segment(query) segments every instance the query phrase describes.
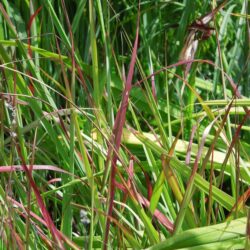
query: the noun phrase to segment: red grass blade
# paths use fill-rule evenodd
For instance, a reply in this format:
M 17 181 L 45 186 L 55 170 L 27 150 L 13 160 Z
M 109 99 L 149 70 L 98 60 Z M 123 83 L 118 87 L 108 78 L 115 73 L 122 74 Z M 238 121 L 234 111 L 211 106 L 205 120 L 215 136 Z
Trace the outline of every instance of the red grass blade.
M 21 216 L 25 218 L 27 218 L 27 210 L 23 205 L 12 198 L 8 196 L 7 195 L 7 199 L 12 202 L 15 206 L 24 211 L 21 214 Z M 45 242 L 49 248 L 50 249 L 54 249 L 51 244 L 50 242 L 45 236 L 42 230 L 39 226 L 34 223 L 34 225 L 38 233 Z M 80 250 L 80 248 L 73 242 L 65 236 L 60 232 L 59 233 L 66 244 L 67 243 L 71 248 L 71 249 Z M 31 217 L 40 223 L 45 226 L 47 226 L 47 222 L 36 214 L 34 212 L 30 211 L 30 213 Z
M 37 201 L 44 219 L 46 222 L 47 226 L 50 231 L 52 236 L 57 244 L 60 248 L 60 249 L 64 249 L 62 236 L 60 232 L 59 232 L 54 224 L 53 220 L 52 220 L 48 211 L 47 210 L 39 191 L 28 168 L 22 155 L 20 147 L 17 145 L 16 144 L 17 151 L 20 158 L 22 162 L 22 166 L 24 170 L 32 188 L 36 197 Z
M 33 16 L 32 14 L 29 20 L 27 28 L 28 42 L 28 53 L 31 59 L 32 57 L 31 42 L 31 27 L 34 20 L 37 15 L 38 15 L 42 8 L 42 6 L 41 6 L 34 12 Z
M 235 204 L 232 209 L 230 213 L 227 218 L 228 219 L 233 216 L 234 216 L 234 212 L 238 209 L 238 210 L 243 207 L 248 200 L 249 200 L 250 194 L 250 186 L 244 193 L 244 194 L 240 196 Z M 249 223 L 250 225 L 250 220 Z M 249 232 L 250 234 L 250 231 Z
M 162 213 L 157 209 L 155 209 L 153 216 L 163 225 L 164 225 L 169 232 L 172 233 L 174 229 L 173 223 Z M 146 207 L 149 208 L 150 204 L 150 203 L 146 198 L 139 194 L 136 196 L 139 198 L 139 202 Z
M 68 172 L 64 170 L 54 166 L 48 165 L 32 165 L 32 170 L 49 170 L 57 172 L 65 173 L 69 174 Z M 21 171 L 25 171 L 25 170 L 22 165 L 14 165 L 12 166 L 0 166 L 0 173 L 5 172 L 10 172 Z M 31 167 L 30 165 L 26 165 L 27 169 L 30 169 Z
M 37 15 L 38 15 L 42 8 L 42 6 L 40 6 L 34 13 L 30 18 L 28 24 L 27 28 L 28 44 L 28 54 L 30 58 L 32 58 L 31 41 L 31 27 L 34 20 Z M 28 86 L 32 94 L 34 94 L 35 89 L 34 88 L 34 84 L 31 78 L 29 78 L 29 82 L 30 80 L 29 86 Z M 27 73 L 31 76 L 32 76 L 30 72 Z
M 118 154 L 121 142 L 122 133 L 123 127 L 125 123 L 127 107 L 128 107 L 128 102 L 130 91 L 132 87 L 132 80 L 134 72 L 134 67 L 135 67 L 137 51 L 139 35 L 139 23 L 140 11 L 139 11 L 137 23 L 136 36 L 133 49 L 129 70 L 125 85 L 125 88 L 123 92 L 122 101 L 119 109 L 117 113 L 115 121 L 113 130 L 114 140 L 114 145 L 115 151 L 112 158 L 111 165 L 111 173 L 110 196 L 108 214 L 105 234 L 104 243 L 104 249 L 107 249 L 107 245 L 110 226 L 110 216 L 112 216 L 113 206 L 115 193 L 115 189 L 116 185 L 115 186 L 116 168 L 116 163 L 118 159 Z M 111 152 L 112 148 L 111 146 L 110 146 L 108 151 Z
M 126 186 L 120 183 L 114 182 L 116 183 L 116 187 L 124 192 L 126 196 L 129 194 L 135 199 L 139 201 L 139 203 L 145 207 L 145 208 L 149 208 L 150 207 L 150 203 L 149 200 L 139 193 L 137 191 L 133 182 L 134 173 L 133 170 L 133 160 L 131 160 L 130 163 L 129 168 L 127 171 L 129 176 L 128 183 Z M 174 227 L 172 222 L 162 213 L 157 209 L 156 208 L 153 214 L 153 217 L 158 220 L 158 222 L 165 226 L 167 230 L 171 233 L 173 232 Z

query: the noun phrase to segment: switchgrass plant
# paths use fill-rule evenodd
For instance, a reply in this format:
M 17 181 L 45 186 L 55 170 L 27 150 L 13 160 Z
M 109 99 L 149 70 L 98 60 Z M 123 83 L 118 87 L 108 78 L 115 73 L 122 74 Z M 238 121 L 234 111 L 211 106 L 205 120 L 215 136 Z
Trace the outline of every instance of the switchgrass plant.
M 248 0 L 224 1 L 222 7 L 216 12 L 211 11 L 222 2 L 212 1 L 137 1 L 65 0 L 55 1 L 47 0 L 13 1 L 1 0 L 0 8 L 0 173 L 1 249 L 223 249 L 250 249 L 250 218 L 248 209 L 250 192 L 250 150 L 249 117 L 250 113 L 249 80 L 249 12 Z M 214 13 L 208 26 L 199 28 L 192 37 L 188 35 L 193 24 L 207 13 Z M 184 51 L 187 58 L 181 58 L 180 53 Z M 187 44 L 187 37 L 194 39 Z M 194 46 L 192 51 L 188 45 Z

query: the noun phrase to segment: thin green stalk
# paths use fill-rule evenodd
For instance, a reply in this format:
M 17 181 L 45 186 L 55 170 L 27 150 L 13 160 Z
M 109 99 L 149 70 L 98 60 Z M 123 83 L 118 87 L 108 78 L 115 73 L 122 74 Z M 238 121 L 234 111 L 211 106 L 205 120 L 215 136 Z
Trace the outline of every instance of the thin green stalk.
M 106 66 L 105 68 L 107 85 L 107 115 L 108 119 L 107 120 L 111 128 L 112 126 L 113 128 L 114 121 L 114 117 L 112 105 L 112 98 L 111 85 L 111 81 L 110 54 L 111 56 L 110 50 L 109 25 L 109 18 L 110 14 L 109 9 L 105 1 L 103 3 L 105 6 L 105 14 L 107 15 L 104 15 L 101 1 L 99 0 L 97 2 L 97 4 L 102 34 L 102 38 L 104 43 L 105 49 L 105 58 Z M 105 30 L 105 24 L 105 23 L 107 26 Z M 104 20 L 107 21 L 104 23 Z

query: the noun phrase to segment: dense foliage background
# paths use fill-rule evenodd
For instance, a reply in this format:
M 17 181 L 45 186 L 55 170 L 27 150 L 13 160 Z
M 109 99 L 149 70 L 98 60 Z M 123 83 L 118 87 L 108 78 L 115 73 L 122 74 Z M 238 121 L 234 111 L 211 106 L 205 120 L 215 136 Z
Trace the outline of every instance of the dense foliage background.
M 171 0 L 139 1 L 63 0 L 59 1 L 45 0 L 0 0 L 0 9 L 0 179 L 1 249 L 81 249 L 85 248 L 138 249 L 249 249 L 250 225 L 247 209 L 249 205 L 250 164 L 249 121 L 250 108 L 249 23 L 249 8 L 247 0 L 224 0 L 224 6 L 216 12 L 211 11 L 222 3 L 215 1 L 177 1 Z M 210 23 L 196 30 L 192 41 L 199 44 L 194 57 L 184 58 L 180 55 L 189 49 L 187 40 L 192 29 L 190 25 L 209 12 L 213 16 Z M 210 36 L 200 39 L 208 32 Z M 189 72 L 186 65 L 191 65 Z

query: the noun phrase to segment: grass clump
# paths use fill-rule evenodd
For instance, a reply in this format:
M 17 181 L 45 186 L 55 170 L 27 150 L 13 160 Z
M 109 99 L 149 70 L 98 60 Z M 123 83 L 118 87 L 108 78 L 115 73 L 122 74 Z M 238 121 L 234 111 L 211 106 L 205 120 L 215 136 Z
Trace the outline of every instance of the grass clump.
M 93 249 L 98 248 L 131 249 L 249 249 L 249 212 L 248 211 L 250 190 L 249 97 L 249 17 L 247 1 L 154 1 L 65 1 L 38 0 L 34 1 L 9 1 L 3 0 L 0 5 L 0 172 L 1 249 Z

